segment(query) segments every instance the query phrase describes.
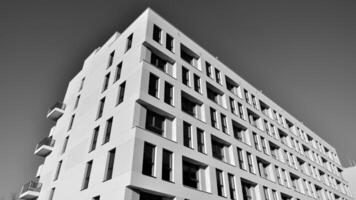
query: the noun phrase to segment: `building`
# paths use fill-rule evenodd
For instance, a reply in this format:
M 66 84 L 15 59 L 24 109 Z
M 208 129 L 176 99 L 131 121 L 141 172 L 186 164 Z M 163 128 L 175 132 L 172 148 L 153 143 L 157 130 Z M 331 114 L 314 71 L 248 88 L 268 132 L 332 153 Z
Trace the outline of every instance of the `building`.
M 356 189 L 356 165 L 354 165 L 349 167 L 348 167 L 344 169 L 343 173 L 343 177 L 346 179 L 349 184 L 349 187 L 352 192 L 353 195 L 355 195 Z
M 57 121 L 47 137 L 36 146 L 35 155 L 45 157 L 44 163 L 38 168 L 37 179 L 23 186 L 20 195 L 21 199 L 56 200 L 70 199 L 83 200 L 110 200 L 114 199 L 137 200 L 195 200 L 199 199 L 270 200 L 352 199 L 348 183 L 340 176 L 343 170 L 335 149 L 292 116 L 218 60 L 150 9 L 146 9 L 122 34 L 116 33 L 101 47 L 95 50 L 85 61 L 82 70 L 70 81 L 63 103 L 57 103 L 49 110 L 48 118 Z

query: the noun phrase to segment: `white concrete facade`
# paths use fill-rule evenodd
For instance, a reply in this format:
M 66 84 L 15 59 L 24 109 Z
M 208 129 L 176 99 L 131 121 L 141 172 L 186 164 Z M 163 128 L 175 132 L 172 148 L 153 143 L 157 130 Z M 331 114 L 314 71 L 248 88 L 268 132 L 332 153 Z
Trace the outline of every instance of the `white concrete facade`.
M 85 60 L 83 68 L 70 82 L 63 102 L 66 106 L 63 114 L 59 116 L 49 136 L 56 142 L 37 174 L 42 185 L 38 200 L 61 200 L 65 199 L 88 200 L 102 200 L 123 199 L 127 200 L 160 199 L 190 200 L 205 199 L 243 199 L 266 200 L 352 199 L 348 184 L 340 174 L 343 170 L 335 149 L 292 116 L 222 63 L 150 9 L 146 9 L 122 34 L 116 33 L 101 47 L 97 49 Z M 147 160 L 151 159 L 152 163 L 145 162 L 143 158 L 145 146 L 152 149 L 154 157 L 147 153 Z M 87 187 L 83 187 L 88 162 L 92 163 Z M 112 118 L 110 137 L 106 137 L 107 121 Z M 102 116 L 98 117 L 98 107 L 105 97 Z M 95 149 L 92 151 L 95 130 L 99 130 Z M 113 172 L 111 177 L 107 179 L 108 171 Z M 121 65 L 120 76 L 116 76 Z M 114 156 L 111 162 L 109 154 Z M 131 47 L 127 48 L 129 42 Z

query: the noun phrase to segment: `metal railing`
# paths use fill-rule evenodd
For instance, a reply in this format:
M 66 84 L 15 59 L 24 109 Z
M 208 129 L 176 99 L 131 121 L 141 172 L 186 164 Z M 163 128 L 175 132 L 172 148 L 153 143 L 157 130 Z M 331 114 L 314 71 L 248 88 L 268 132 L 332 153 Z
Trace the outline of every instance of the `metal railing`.
M 24 185 L 23 186 L 21 190 L 20 195 L 28 191 L 36 192 L 40 192 L 42 184 L 37 181 L 31 181 L 29 182 Z
M 36 150 L 42 146 L 45 145 L 53 147 L 55 142 L 54 138 L 53 140 L 52 137 L 47 137 L 43 139 L 36 145 Z
M 57 102 L 49 108 L 48 113 L 50 113 L 53 109 L 58 108 L 64 110 L 66 106 L 64 103 L 60 102 Z

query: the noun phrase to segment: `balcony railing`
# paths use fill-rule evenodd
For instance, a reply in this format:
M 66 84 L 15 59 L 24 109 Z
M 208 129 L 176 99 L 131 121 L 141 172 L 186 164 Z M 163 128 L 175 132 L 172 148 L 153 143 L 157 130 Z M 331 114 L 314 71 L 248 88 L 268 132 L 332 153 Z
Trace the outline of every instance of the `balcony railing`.
M 48 111 L 47 116 L 47 118 L 49 118 L 55 121 L 59 119 L 63 114 L 66 106 L 65 105 L 64 103 L 60 102 L 56 102 L 53 106 L 52 105 Z
M 38 197 L 41 189 L 42 184 L 36 181 L 31 181 L 23 185 L 23 186 L 20 193 L 19 198 L 22 199 L 33 199 Z
M 51 153 L 54 145 L 55 144 L 55 140 L 51 137 L 47 137 L 42 140 L 36 145 L 35 154 L 41 156 L 45 157 L 46 156 Z

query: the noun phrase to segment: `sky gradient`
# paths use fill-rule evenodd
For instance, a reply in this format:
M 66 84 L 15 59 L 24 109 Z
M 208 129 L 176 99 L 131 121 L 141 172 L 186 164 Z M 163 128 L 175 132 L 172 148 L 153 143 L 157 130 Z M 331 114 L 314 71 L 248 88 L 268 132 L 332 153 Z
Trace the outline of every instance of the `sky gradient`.
M 356 91 L 356 1 L 271 1 L 196 1 L 177 1 L 169 0 L 161 1 L 139 0 L 117 1 L 60 1 L 56 2 L 40 1 L 3 1 L 0 5 L 0 163 L 0 199 L 9 199 L 11 192 L 18 193 L 22 185 L 34 177 L 38 166 L 44 159 L 33 155 L 35 145 L 48 134 L 54 123 L 45 118 L 47 110 L 55 101 L 63 99 L 68 82 L 81 69 L 84 59 L 97 47 L 101 45 L 116 31 L 121 32 L 146 8 L 150 7 L 248 81 L 336 148 L 344 166 L 349 165 L 349 160 L 356 160 L 356 135 L 355 131 L 356 119 Z

